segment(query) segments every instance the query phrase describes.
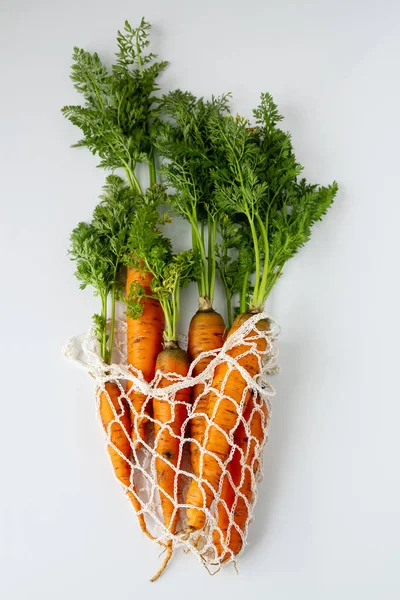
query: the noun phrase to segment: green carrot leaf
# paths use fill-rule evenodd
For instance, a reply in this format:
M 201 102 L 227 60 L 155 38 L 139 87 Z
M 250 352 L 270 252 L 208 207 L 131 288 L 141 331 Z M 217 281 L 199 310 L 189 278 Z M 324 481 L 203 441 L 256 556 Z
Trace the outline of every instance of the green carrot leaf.
M 84 146 L 100 158 L 99 166 L 111 170 L 122 168 L 127 172 L 132 187 L 140 188 L 134 173 L 136 163 L 152 161 L 152 142 L 157 130 L 159 121 L 157 117 L 157 99 L 154 93 L 158 90 L 157 79 L 166 66 L 167 62 L 157 62 L 155 53 L 144 54 L 149 42 L 150 25 L 143 18 L 138 28 L 134 30 L 127 21 L 123 32 L 118 31 L 116 61 L 110 70 L 102 63 L 97 53 L 91 53 L 79 48 L 74 48 L 72 60 L 71 79 L 75 88 L 83 97 L 83 105 L 65 106 L 62 110 L 63 115 L 82 131 L 84 137 L 73 146 L 78 147 Z

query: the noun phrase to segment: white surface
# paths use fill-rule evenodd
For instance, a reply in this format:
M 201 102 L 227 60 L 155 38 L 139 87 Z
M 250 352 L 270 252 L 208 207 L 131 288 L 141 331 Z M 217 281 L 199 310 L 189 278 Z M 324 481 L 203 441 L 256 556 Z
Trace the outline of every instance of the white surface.
M 325 0 L 215 1 L 211 2 L 99 0 L 40 1 L 2 0 L 0 11 L 1 85 L 1 355 L 2 373 L 0 457 L 0 597 L 6 600 L 44 600 L 178 597 L 209 598 L 269 597 L 274 600 L 293 599 L 391 600 L 399 597 L 399 434 L 399 290 L 398 275 L 400 210 L 398 177 L 400 8 L 396 0 Z M 177 555 L 157 585 L 147 582 L 159 564 L 157 550 L 140 534 L 133 514 L 111 474 L 95 415 L 91 379 L 61 358 L 61 348 L 69 336 L 86 330 L 97 300 L 79 291 L 66 253 L 69 233 L 78 221 L 90 217 L 104 174 L 95 168 L 96 160 L 86 151 L 69 149 L 79 132 L 60 116 L 60 106 L 77 100 L 68 77 L 73 44 L 86 47 L 110 61 L 115 47 L 115 34 L 126 18 L 135 24 L 143 13 L 155 25 L 155 45 L 172 64 L 163 80 L 164 91 L 177 86 L 204 95 L 233 90 L 236 109 L 248 114 L 263 89 L 272 92 L 285 116 L 307 176 L 323 183 L 338 179 L 341 191 L 327 219 L 315 228 L 312 240 L 288 266 L 268 306 L 281 325 L 281 375 L 275 379 L 277 394 L 260 499 L 247 550 L 239 563 L 240 577 L 230 568 L 212 579 L 190 556 Z M 186 328 L 191 310 L 182 317 L 182 329 Z M 195 300 L 194 287 L 185 298 Z

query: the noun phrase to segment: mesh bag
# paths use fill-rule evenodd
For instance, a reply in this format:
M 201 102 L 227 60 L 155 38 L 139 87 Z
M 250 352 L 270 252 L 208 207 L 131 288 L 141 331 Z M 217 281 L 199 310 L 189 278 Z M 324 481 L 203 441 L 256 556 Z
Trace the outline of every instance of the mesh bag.
M 126 364 L 126 323 L 117 320 L 113 365 L 105 365 L 99 355 L 98 345 L 92 328 L 86 335 L 71 338 L 63 353 L 91 374 L 95 381 L 98 414 L 100 398 L 107 398 L 113 418 L 106 434 L 106 448 L 117 453 L 128 463 L 130 476 L 123 487 L 136 506 L 138 516 L 151 536 L 162 545 L 172 545 L 174 549 L 180 547 L 193 553 L 211 572 L 215 572 L 224 564 L 235 561 L 246 545 L 247 533 L 257 499 L 257 484 L 262 478 L 263 449 L 267 440 L 271 411 L 271 397 L 276 393 L 266 377 L 277 371 L 276 361 L 278 353 L 276 342 L 280 328 L 265 312 L 251 317 L 227 340 L 222 348 L 202 355 L 192 363 L 187 378 L 172 373 L 168 375 L 169 385 L 160 389 L 156 387 L 162 376 L 157 372 L 152 383 L 147 383 L 140 372 Z M 146 395 L 143 411 L 156 397 L 173 404 L 176 391 L 202 383 L 204 387 L 202 395 L 212 391 L 218 394 L 217 404 L 224 399 L 224 381 L 217 391 L 213 386 L 213 379 L 216 368 L 223 363 L 228 364 L 227 377 L 236 369 L 244 381 L 244 391 L 241 399 L 236 398 L 237 423 L 229 434 L 225 433 L 230 449 L 228 457 L 223 462 L 215 455 L 222 472 L 218 488 L 213 491 L 211 506 L 201 508 L 205 515 L 205 526 L 199 531 L 188 530 L 186 494 L 192 479 L 196 480 L 199 486 L 206 485 L 200 473 L 197 478 L 190 465 L 190 424 L 195 415 L 199 397 L 193 405 L 187 405 L 187 416 L 179 436 L 178 464 L 174 471 L 174 494 L 170 498 L 179 521 L 173 533 L 164 525 L 157 480 L 154 432 L 154 418 L 147 413 L 136 412 L 126 391 L 127 382 L 132 382 L 132 388 Z M 119 424 L 122 433 L 130 442 L 131 448 L 128 456 L 121 453 L 110 435 L 112 424 Z M 141 420 L 146 417 L 147 439 L 133 443 L 126 423 L 129 412 L 131 416 L 130 426 L 138 433 Z M 258 362 L 258 374 L 254 379 L 238 361 L 251 353 Z M 205 356 L 212 358 L 209 366 L 197 377 L 192 376 L 194 365 Z M 112 400 L 106 387 L 111 381 L 118 386 L 118 408 Z M 270 323 L 267 331 L 258 330 L 257 323 L 266 318 Z M 212 422 L 208 415 L 201 413 L 206 423 L 206 435 Z M 209 451 L 200 446 L 201 462 Z M 232 350 L 240 348 L 240 355 L 232 358 Z M 265 351 L 259 351 L 261 337 Z M 169 427 L 168 423 L 159 423 L 160 428 Z M 180 346 L 185 348 L 185 340 L 180 339 Z

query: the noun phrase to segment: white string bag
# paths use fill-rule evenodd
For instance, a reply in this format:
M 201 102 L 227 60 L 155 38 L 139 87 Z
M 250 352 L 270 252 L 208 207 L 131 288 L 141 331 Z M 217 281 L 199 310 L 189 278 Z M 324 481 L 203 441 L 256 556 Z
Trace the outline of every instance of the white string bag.
M 92 327 L 86 335 L 74 337 L 68 343 L 64 351 L 65 356 L 85 369 L 95 379 L 98 416 L 100 395 L 106 394 L 115 418 L 114 422 L 121 424 L 121 412 L 115 410 L 105 387 L 108 382 L 115 382 L 119 387 L 122 412 L 129 409 L 134 416 L 132 425 L 138 433 L 138 421 L 145 416 L 148 421 L 146 440 L 142 440 L 140 449 L 132 443 L 130 433 L 123 428 L 132 448 L 131 456 L 127 459 L 110 440 L 110 435 L 106 434 L 106 447 L 111 447 L 130 463 L 131 471 L 130 485 L 125 487 L 126 492 L 130 492 L 138 499 L 149 532 L 158 542 L 164 545 L 171 540 L 174 548 L 182 547 L 191 552 L 212 572 L 216 572 L 224 564 L 234 561 L 245 547 L 248 529 L 257 499 L 257 484 L 262 478 L 263 449 L 267 440 L 271 411 L 271 399 L 276 393 L 266 377 L 278 370 L 276 363 L 278 352 L 276 343 L 279 333 L 279 326 L 264 312 L 255 315 L 245 321 L 235 333 L 228 338 L 221 349 L 204 353 L 192 363 L 187 377 L 171 374 L 167 376 L 171 384 L 158 390 L 157 385 L 164 374 L 157 372 L 153 381 L 148 384 L 143 378 L 142 373 L 126 364 L 126 323 L 117 320 L 114 355 L 118 360 L 110 365 L 105 365 L 99 354 L 99 347 Z M 229 442 L 231 450 L 227 459 L 222 464 L 217 455 L 212 456 L 219 461 L 222 472 L 219 488 L 213 491 L 214 499 L 210 507 L 200 509 L 205 511 L 205 525 L 202 530 L 188 533 L 186 511 L 189 505 L 185 503 L 187 489 L 194 478 L 201 487 L 202 479 L 195 476 L 191 468 L 189 450 L 190 442 L 197 442 L 189 437 L 191 419 L 195 413 L 199 398 L 194 405 L 187 405 L 187 416 L 179 438 L 178 466 L 175 471 L 174 494 L 170 499 L 179 518 L 176 532 L 172 533 L 164 526 L 155 463 L 157 455 L 154 449 L 154 417 L 143 414 L 144 407 L 155 398 L 161 398 L 173 404 L 176 391 L 202 383 L 204 387 L 203 395 L 212 390 L 218 394 L 217 406 L 224 397 L 224 383 L 219 391 L 212 387 L 214 373 L 217 366 L 224 362 L 228 364 L 228 372 L 225 381 L 233 370 L 238 370 L 245 383 L 245 389 L 240 403 L 237 408 L 237 421 L 234 433 L 241 422 L 248 440 L 246 452 L 235 443 L 233 433 L 229 436 L 224 433 Z M 253 436 L 248 422 L 243 418 L 245 400 L 251 393 L 253 401 L 253 413 L 260 412 L 263 434 L 261 441 Z M 125 392 L 127 380 L 133 383 L 131 388 L 146 395 L 147 399 L 141 412 L 137 413 Z M 254 379 L 237 361 L 249 354 L 255 355 L 259 365 L 259 374 Z M 240 451 L 241 480 L 235 484 L 229 469 L 235 451 Z M 234 492 L 233 503 L 229 506 L 220 498 L 224 478 L 228 478 Z M 229 523 L 227 536 L 218 527 L 218 506 L 223 506 L 228 516 Z M 235 509 L 241 498 L 247 513 L 244 526 L 239 527 L 235 520 Z M 240 534 L 242 541 L 240 552 L 235 556 L 229 548 L 231 535 L 234 530 Z M 211 358 L 210 364 L 200 375 L 192 377 L 194 365 L 206 356 Z M 251 491 L 250 498 L 241 489 L 246 469 L 251 479 Z M 245 351 L 234 360 L 227 352 L 239 346 L 246 347 Z M 268 318 L 270 324 L 267 332 L 257 329 L 257 322 Z M 261 353 L 256 347 L 263 337 L 266 351 Z M 207 415 L 203 415 L 209 428 L 211 422 Z M 200 451 L 203 456 L 208 452 L 203 446 Z M 216 532 L 220 542 L 219 546 L 215 544 Z M 162 428 L 170 425 L 158 423 Z

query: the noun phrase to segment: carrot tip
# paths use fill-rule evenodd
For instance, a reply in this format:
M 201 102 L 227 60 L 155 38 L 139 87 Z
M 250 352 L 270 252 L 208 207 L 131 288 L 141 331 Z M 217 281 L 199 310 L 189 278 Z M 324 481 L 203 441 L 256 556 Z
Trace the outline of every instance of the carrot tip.
M 153 582 L 157 580 L 165 569 L 168 563 L 172 556 L 173 550 L 172 545 L 172 541 L 170 541 L 166 547 L 166 551 L 167 553 L 162 565 L 161 566 L 157 573 L 150 579 L 150 582 Z

